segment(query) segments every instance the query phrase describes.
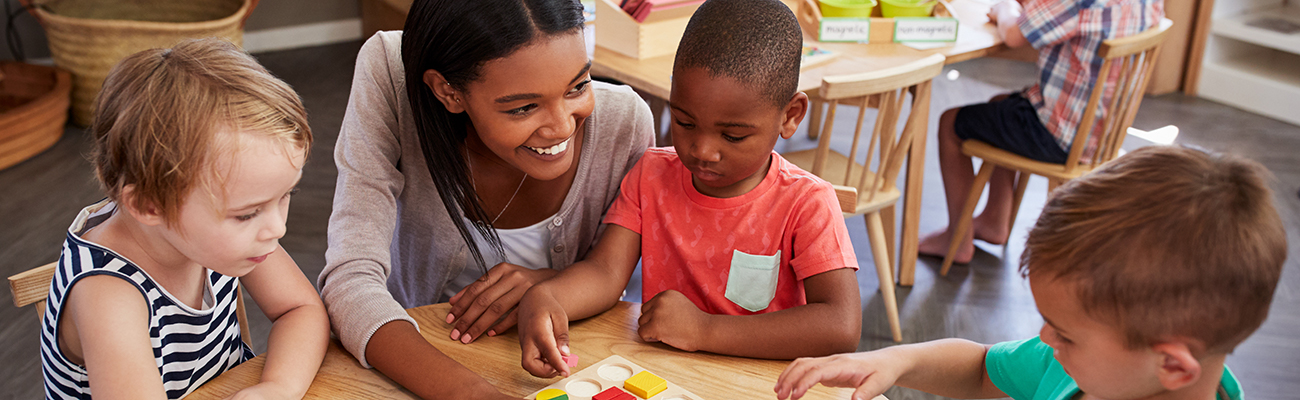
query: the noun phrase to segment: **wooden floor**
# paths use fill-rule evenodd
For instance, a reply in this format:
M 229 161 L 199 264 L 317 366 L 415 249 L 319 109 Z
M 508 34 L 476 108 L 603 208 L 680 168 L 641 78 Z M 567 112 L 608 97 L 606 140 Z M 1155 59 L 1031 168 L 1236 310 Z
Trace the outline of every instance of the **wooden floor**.
M 1295 399 L 1300 391 L 1300 341 L 1294 338 L 1300 327 L 1300 258 L 1296 257 L 1300 234 L 1300 128 L 1205 100 L 1177 95 L 1146 98 L 1134 126 L 1147 130 L 1174 123 L 1182 130 L 1178 142 L 1247 156 L 1264 164 L 1278 177 L 1273 184 L 1292 247 L 1282 282 L 1277 291 L 1269 320 L 1228 359 L 1252 400 Z M 909 343 L 956 336 L 986 343 L 1034 336 L 1042 323 L 1024 280 L 1015 272 L 1026 229 L 1043 205 L 1046 182 L 1037 177 L 1031 183 L 1009 246 L 978 244 L 979 250 L 970 266 L 956 266 L 946 278 L 937 275 L 938 259 L 923 258 L 918 266 L 915 287 L 898 289 L 905 341 Z M 354 59 L 361 42 L 257 55 L 260 61 L 299 91 L 309 111 L 316 141 L 290 215 L 288 233 L 281 243 L 313 281 L 323 266 L 327 224 L 336 177 L 332 150 L 347 102 Z M 7 276 L 56 259 L 67 227 L 79 209 L 102 198 L 84 156 L 90 147 L 82 129 L 70 128 L 57 146 L 30 160 L 0 172 L 0 214 L 5 216 L 0 228 L 0 275 Z M 33 399 L 42 396 L 37 324 L 34 310 L 10 307 L 10 295 L 6 289 L 0 301 L 0 399 Z M 980 101 L 999 93 L 1020 88 L 1032 82 L 1034 65 L 998 59 L 980 59 L 949 66 L 961 73 L 958 79 L 937 78 L 934 86 L 930 137 L 942 109 Z M 892 345 L 862 219 L 847 220 L 861 266 L 859 277 L 863 298 L 863 334 L 858 350 L 868 350 Z M 943 191 L 937 166 L 935 142 L 931 139 L 928 152 L 921 231 L 926 233 L 946 225 Z M 258 352 L 264 351 L 269 324 L 255 307 L 250 307 L 252 331 Z M 778 151 L 810 148 L 816 144 L 799 132 L 794 139 L 778 143 Z M 893 399 L 928 399 L 937 397 L 897 387 L 886 394 Z M 639 301 L 639 279 L 634 278 L 629 298 Z M 1131 148 L 1146 144 L 1131 138 L 1125 147 Z M 850 126 L 851 121 L 839 121 L 836 126 Z

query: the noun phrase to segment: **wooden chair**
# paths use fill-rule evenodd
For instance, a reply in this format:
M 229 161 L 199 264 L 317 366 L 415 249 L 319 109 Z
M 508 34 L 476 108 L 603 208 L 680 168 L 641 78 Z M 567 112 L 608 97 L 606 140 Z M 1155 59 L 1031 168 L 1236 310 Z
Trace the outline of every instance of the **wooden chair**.
M 936 54 L 901 66 L 869 73 L 824 77 L 818 96 L 826 101 L 829 109 L 816 149 L 782 154 L 786 159 L 833 184 L 843 212 L 847 214 L 864 214 L 880 285 L 893 337 L 896 342 L 902 340 L 897 301 L 895 295 L 891 251 L 894 234 L 894 208 L 902 193 L 895 182 L 913 142 L 926 136 L 929 113 L 931 85 L 930 80 L 942 71 L 945 57 Z M 873 129 L 864 144 L 862 133 L 867 107 L 859 107 L 852 143 L 848 156 L 829 150 L 837 105 L 846 103 L 860 105 L 878 105 L 879 109 Z M 896 128 L 905 103 L 910 104 L 911 111 L 901 132 Z M 864 164 L 856 162 L 860 144 L 867 145 Z
M 940 275 L 946 275 L 951 268 L 953 257 L 972 221 L 974 209 L 996 165 L 1021 172 L 1015 186 L 1010 224 L 1014 223 L 1030 175 L 1041 175 L 1049 180 L 1048 193 L 1064 182 L 1083 175 L 1117 156 L 1125 138 L 1126 129 L 1131 125 L 1142 99 L 1163 40 L 1173 22 L 1164 18 L 1159 25 L 1136 35 L 1104 41 L 1098 50 L 1098 56 L 1104 60 L 1098 74 L 1078 130 L 1073 139 L 1067 161 L 1063 164 L 1046 163 L 1026 158 L 973 139 L 963 141 L 961 148 L 962 154 L 983 159 L 953 233 L 949 248 L 942 265 Z M 1090 138 L 1098 135 L 1090 134 L 1098 124 L 1104 128 L 1099 134 L 1096 151 L 1089 158 L 1082 157 Z M 1118 71 L 1119 77 L 1116 87 L 1106 87 L 1104 78 Z M 1096 110 L 1100 107 L 1107 107 L 1105 118 L 1097 119 Z M 1103 101 L 1103 93 L 1108 90 L 1114 90 L 1110 98 Z
M 56 261 L 8 277 L 9 283 L 15 306 L 20 308 L 35 303 L 38 321 L 43 321 L 46 307 L 45 302 L 57 265 Z M 236 310 L 237 318 L 240 325 L 242 339 L 251 349 L 252 343 L 245 309 L 243 293 L 241 289 L 237 294 Z

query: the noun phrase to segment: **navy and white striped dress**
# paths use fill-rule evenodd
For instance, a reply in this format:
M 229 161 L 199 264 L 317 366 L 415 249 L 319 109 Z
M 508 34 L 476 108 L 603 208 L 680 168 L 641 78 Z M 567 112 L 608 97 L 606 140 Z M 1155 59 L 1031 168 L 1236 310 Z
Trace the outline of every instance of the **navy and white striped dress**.
M 221 373 L 253 357 L 252 351 L 243 343 L 236 314 L 236 298 L 239 287 L 238 279 L 208 271 L 208 287 L 205 294 L 207 308 L 196 310 L 175 299 L 142 270 L 130 261 L 108 249 L 82 239 L 80 235 L 107 219 L 117 206 L 106 200 L 83 209 L 69 230 L 51 286 L 42 328 L 41 352 L 46 399 L 91 399 L 89 379 L 84 366 L 70 362 L 59 347 L 57 338 L 63 301 L 69 289 L 81 278 L 93 275 L 104 275 L 118 277 L 132 283 L 145 298 L 150 306 L 149 332 L 154 355 L 167 397 L 171 399 L 179 399 Z

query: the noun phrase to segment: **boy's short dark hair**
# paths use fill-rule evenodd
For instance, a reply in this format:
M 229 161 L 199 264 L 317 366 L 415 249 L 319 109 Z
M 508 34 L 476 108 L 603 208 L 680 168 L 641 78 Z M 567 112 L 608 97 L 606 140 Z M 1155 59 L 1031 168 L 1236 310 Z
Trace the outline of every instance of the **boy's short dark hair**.
M 1092 173 L 1070 181 L 1053 192 L 1029 237 L 1021 261 L 1021 273 L 1039 279 L 1062 279 L 1075 285 L 1083 310 L 1096 320 L 1117 325 L 1131 349 L 1178 337 L 1198 340 L 1208 354 L 1227 354 L 1264 322 L 1287 255 L 1286 235 L 1268 187 L 1269 173 L 1259 164 L 1239 157 L 1174 146 L 1149 146 L 1113 160 Z
M 777 0 L 708 0 L 700 6 L 691 18 L 686 28 L 676 54 L 674 68 L 705 68 L 713 77 L 722 76 L 733 78 L 758 92 L 770 103 L 779 107 L 786 105 L 797 91 L 802 49 L 802 34 L 796 18 L 788 6 Z

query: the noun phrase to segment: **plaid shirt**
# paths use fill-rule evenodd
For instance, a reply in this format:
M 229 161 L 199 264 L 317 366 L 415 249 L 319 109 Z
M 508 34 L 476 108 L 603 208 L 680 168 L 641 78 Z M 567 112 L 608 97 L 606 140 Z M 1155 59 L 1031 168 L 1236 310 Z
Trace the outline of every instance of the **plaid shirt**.
M 1059 145 L 1068 152 L 1082 118 L 1097 75 L 1104 60 L 1096 55 L 1103 40 L 1134 35 L 1158 25 L 1164 14 L 1163 0 L 1027 0 L 1024 5 L 1024 13 L 1018 24 L 1023 35 L 1032 46 L 1039 51 L 1038 65 L 1040 74 L 1038 83 L 1024 91 L 1024 96 L 1033 104 L 1041 121 L 1048 130 L 1054 134 Z M 1095 151 L 1106 110 L 1099 106 L 1094 123 L 1093 136 L 1084 152 L 1085 156 Z M 1111 97 L 1119 76 L 1117 69 L 1107 79 L 1107 89 L 1103 94 L 1103 102 Z

